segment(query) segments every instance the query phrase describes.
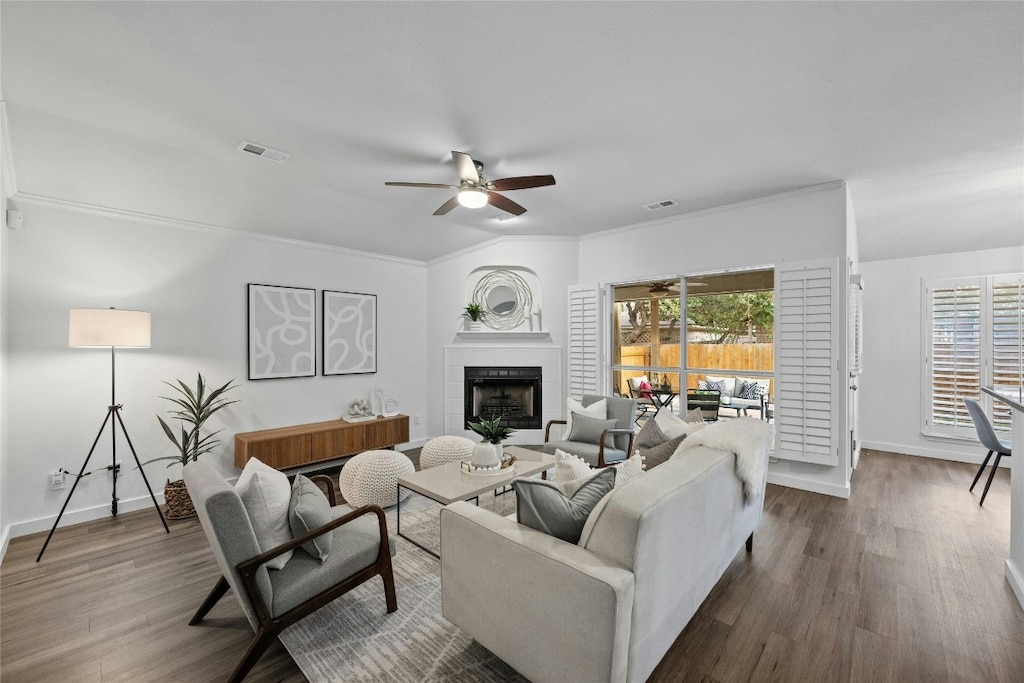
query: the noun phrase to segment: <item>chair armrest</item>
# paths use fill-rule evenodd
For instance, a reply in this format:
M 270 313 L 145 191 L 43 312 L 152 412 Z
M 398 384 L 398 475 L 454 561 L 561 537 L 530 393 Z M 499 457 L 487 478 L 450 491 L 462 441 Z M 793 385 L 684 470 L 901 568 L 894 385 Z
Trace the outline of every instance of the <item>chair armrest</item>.
M 326 495 L 331 506 L 332 507 L 337 506 L 337 495 L 333 480 L 330 476 L 321 474 L 309 476 L 309 479 L 315 483 L 320 484 L 322 483 L 326 489 Z
M 441 556 L 442 614 L 529 679 L 577 681 L 625 680 L 635 582 L 633 573 L 620 564 L 578 546 L 550 536 L 468 503 L 458 502 L 441 509 Z
M 632 449 L 635 433 L 632 429 L 618 428 L 604 430 L 600 437 L 597 467 L 605 467 L 604 456 L 605 443 L 607 435 L 628 434 L 629 438 L 626 451 L 626 458 L 630 457 Z
M 551 426 L 557 424 L 566 425 L 568 421 L 564 420 L 550 420 L 545 427 L 544 438 L 544 442 L 546 443 L 550 440 L 549 435 Z
M 377 515 L 381 541 L 378 552 L 378 561 L 382 553 L 390 553 L 385 513 L 378 505 L 365 505 L 352 511 L 302 535 L 294 538 L 252 558 L 240 562 L 236 566 L 243 584 L 253 606 L 256 610 L 261 621 L 265 622 L 271 619 L 264 597 L 259 590 L 256 578 L 258 569 L 268 561 L 300 546 L 322 535 L 351 522 L 367 514 Z

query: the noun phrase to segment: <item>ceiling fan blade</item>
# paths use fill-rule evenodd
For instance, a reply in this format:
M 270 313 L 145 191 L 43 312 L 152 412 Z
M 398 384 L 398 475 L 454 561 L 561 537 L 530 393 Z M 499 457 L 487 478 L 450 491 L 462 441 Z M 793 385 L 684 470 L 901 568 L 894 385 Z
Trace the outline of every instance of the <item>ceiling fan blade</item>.
M 432 215 L 438 216 L 446 214 L 459 205 L 458 199 L 457 195 L 447 201 L 438 208 Z
M 479 174 L 472 158 L 467 154 L 460 152 L 452 151 L 452 155 L 460 178 L 461 180 L 468 181 L 475 184 L 479 183 Z
M 422 188 L 428 188 L 451 189 L 457 186 L 445 184 L 430 183 L 400 182 L 386 181 L 385 186 L 413 187 Z
M 493 206 L 514 215 L 518 216 L 526 212 L 525 208 L 511 200 L 493 192 L 487 192 L 488 199 L 488 203 Z
M 555 178 L 551 175 L 534 175 L 532 176 L 522 176 L 505 178 L 492 181 L 488 184 L 495 190 L 500 191 L 507 191 L 555 185 Z

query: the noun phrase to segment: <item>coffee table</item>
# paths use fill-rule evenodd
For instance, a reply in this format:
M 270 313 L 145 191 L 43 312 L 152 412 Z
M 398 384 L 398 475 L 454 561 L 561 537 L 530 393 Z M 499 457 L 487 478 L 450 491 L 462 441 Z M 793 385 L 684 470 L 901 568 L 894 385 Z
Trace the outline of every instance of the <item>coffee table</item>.
M 509 472 L 498 475 L 474 475 L 462 471 L 460 461 L 452 462 L 400 477 L 397 481 L 398 500 L 401 501 L 401 489 L 405 488 L 444 505 L 454 502 L 478 498 L 480 494 L 503 487 L 516 478 L 532 476 L 546 471 L 554 466 L 554 459 L 552 455 L 516 446 L 504 446 L 504 453 L 516 456 L 516 461 Z M 441 556 L 413 539 L 401 533 L 401 502 L 396 509 L 396 534 L 437 558 Z

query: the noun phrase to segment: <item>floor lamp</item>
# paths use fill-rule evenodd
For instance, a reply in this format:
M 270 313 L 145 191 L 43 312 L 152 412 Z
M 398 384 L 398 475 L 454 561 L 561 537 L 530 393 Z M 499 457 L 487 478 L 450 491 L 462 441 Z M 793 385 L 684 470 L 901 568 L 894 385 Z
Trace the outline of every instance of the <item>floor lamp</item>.
M 151 315 L 147 312 L 111 309 L 71 309 L 69 316 L 69 348 L 110 348 L 111 358 L 111 398 L 107 413 L 84 462 L 35 561 L 40 561 L 82 477 L 87 476 L 85 471 L 107 424 L 111 423 L 112 464 L 105 469 L 111 471 L 113 477 L 111 507 L 111 514 L 116 517 L 118 513 L 117 482 L 120 467 L 117 460 L 117 427 L 119 426 L 138 467 L 160 519 L 167 533 L 169 529 L 126 429 L 120 413 L 122 406 L 115 401 L 115 348 L 150 348 Z

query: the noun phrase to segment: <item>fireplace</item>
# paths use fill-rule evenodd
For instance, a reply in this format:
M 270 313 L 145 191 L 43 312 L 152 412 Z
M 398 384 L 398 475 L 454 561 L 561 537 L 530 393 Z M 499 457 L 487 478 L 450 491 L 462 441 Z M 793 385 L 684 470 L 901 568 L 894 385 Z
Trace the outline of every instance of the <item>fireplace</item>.
M 542 407 L 542 367 L 464 367 L 465 396 L 464 419 L 466 423 L 483 419 L 493 419 L 500 416 L 503 424 L 518 429 L 540 429 Z

